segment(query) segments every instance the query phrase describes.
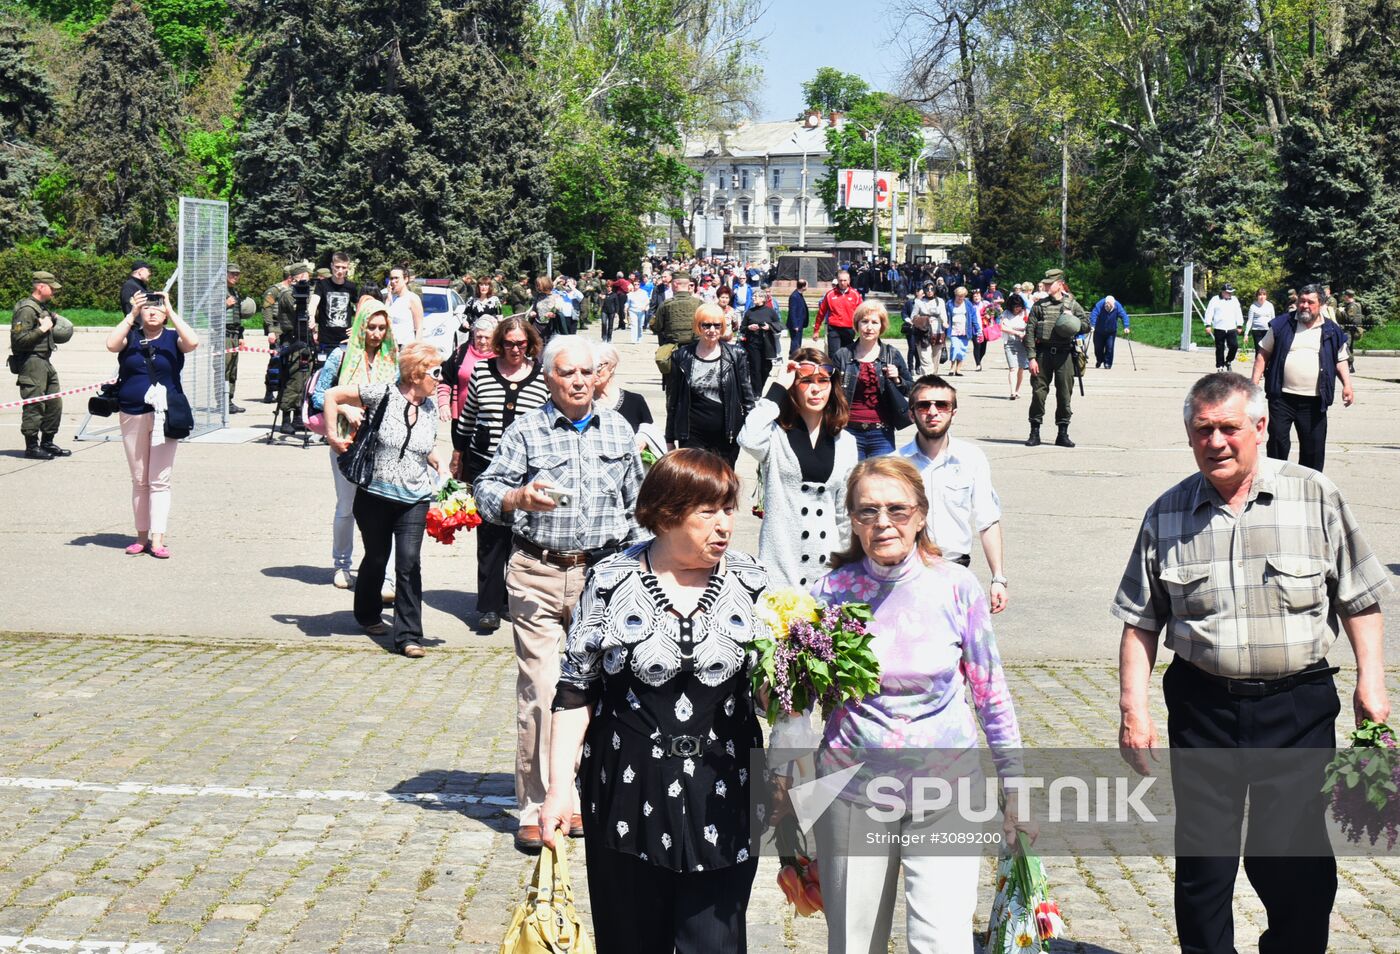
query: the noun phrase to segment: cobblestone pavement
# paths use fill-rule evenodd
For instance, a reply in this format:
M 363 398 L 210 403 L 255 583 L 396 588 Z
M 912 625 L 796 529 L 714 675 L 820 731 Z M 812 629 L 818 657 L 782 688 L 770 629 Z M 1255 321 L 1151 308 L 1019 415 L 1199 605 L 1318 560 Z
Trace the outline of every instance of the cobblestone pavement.
M 495 951 L 531 868 L 512 848 L 513 656 L 503 649 L 441 650 L 418 662 L 355 648 L 70 637 L 0 639 L 0 911 L 0 950 L 79 950 L 126 954 L 168 952 Z M 1057 951 L 1163 952 L 1172 946 L 1171 860 L 1159 858 L 1051 859 L 1053 890 L 1066 912 L 1074 940 Z M 1028 745 L 1111 744 L 1116 728 L 1116 673 L 1102 663 L 1013 664 L 1008 672 Z M 1400 861 L 1341 860 L 1342 884 L 1332 920 L 1335 951 L 1400 951 Z M 815 951 L 825 947 L 822 919 L 793 919 L 774 882 L 775 862 L 764 858 L 749 918 L 753 951 Z M 1241 951 L 1253 948 L 1263 913 L 1246 887 L 1236 904 Z M 18 946 L 25 938 L 96 942 L 83 947 Z M 582 864 L 574 866 L 585 912 Z M 981 891 L 981 918 L 990 902 L 990 888 Z

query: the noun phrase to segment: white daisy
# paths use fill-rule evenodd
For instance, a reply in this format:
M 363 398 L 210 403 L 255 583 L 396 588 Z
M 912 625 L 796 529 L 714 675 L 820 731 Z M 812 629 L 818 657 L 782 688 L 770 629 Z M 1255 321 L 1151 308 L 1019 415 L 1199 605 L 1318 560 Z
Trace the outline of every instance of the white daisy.
M 652 757 L 656 759 L 660 759 L 664 756 L 664 752 L 661 747 L 657 746 L 653 746 L 652 751 Z
M 619 836 L 625 836 L 630 829 L 626 821 L 619 820 L 616 824 L 616 828 Z
M 629 764 L 625 769 L 621 780 L 625 783 L 631 783 L 635 778 L 635 772 Z
M 683 771 L 688 775 L 693 777 L 695 768 L 695 764 L 693 760 L 687 757 L 683 763 Z
M 736 856 L 736 862 L 741 863 L 747 861 L 749 857 L 749 853 L 747 849 L 740 849 Z
M 707 826 L 703 830 L 703 837 L 713 845 L 717 843 L 718 837 L 717 827 L 712 824 Z
M 679 797 L 682 789 L 680 781 L 675 779 L 668 788 L 667 791 L 668 796 L 673 797 Z
M 727 793 L 727 786 L 723 780 L 717 780 L 714 787 L 715 794 L 721 797 L 725 797 Z

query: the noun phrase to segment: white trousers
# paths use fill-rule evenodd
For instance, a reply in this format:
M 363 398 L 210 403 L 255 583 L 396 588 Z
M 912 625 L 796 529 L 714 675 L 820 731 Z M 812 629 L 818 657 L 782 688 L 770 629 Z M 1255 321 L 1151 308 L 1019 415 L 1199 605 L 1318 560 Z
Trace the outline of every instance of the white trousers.
M 865 809 L 839 798 L 820 816 L 815 827 L 825 913 L 828 926 L 828 954 L 883 954 L 888 950 L 900 867 L 904 870 L 907 943 L 909 954 L 973 954 L 973 922 L 977 901 L 981 859 L 975 855 L 935 855 L 927 845 L 915 845 L 907 849 L 891 839 L 937 830 L 934 820 L 916 826 L 910 820 L 882 823 L 869 819 Z
M 336 495 L 336 504 L 333 519 L 333 537 L 332 544 L 333 568 L 350 572 L 353 568 L 353 557 L 356 526 L 353 513 L 354 500 L 358 488 L 341 474 L 338 464 L 338 453 L 333 449 L 329 449 L 330 460 Z M 391 588 L 394 582 L 394 564 L 392 542 L 386 569 L 384 588 Z
M 171 504 L 171 478 L 178 441 L 168 438 L 158 446 L 152 443 L 153 428 L 156 417 L 154 413 L 132 415 L 121 411 L 119 418 L 120 431 L 132 481 L 132 504 L 135 526 L 138 533 L 166 534 Z

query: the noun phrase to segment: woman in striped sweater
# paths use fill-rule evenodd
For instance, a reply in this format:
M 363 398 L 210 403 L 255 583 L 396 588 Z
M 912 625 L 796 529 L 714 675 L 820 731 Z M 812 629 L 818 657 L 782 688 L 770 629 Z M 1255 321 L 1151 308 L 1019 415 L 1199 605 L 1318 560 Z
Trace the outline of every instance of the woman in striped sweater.
M 468 384 L 466 397 L 452 430 L 454 448 L 452 472 L 470 484 L 490 463 L 504 430 L 519 416 L 544 405 L 550 396 L 537 358 L 543 345 L 539 334 L 527 319 L 515 315 L 499 321 L 492 336 L 493 358 L 477 362 Z M 479 632 L 490 633 L 498 629 L 508 604 L 504 574 L 512 543 L 512 528 L 487 521 L 477 527 L 478 569 L 477 602 Z

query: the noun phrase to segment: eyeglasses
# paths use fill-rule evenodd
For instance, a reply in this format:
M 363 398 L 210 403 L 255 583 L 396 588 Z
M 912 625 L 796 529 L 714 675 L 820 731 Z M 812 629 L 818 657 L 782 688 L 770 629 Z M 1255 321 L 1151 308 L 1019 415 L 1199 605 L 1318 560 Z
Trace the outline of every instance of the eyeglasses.
M 924 414 L 928 413 L 931 409 L 936 409 L 939 413 L 946 414 L 955 409 L 955 405 L 953 401 L 947 400 L 922 400 L 912 403 L 913 410 L 917 413 Z
M 899 526 L 906 525 L 915 516 L 916 510 L 913 506 L 896 504 L 888 506 L 872 507 L 862 507 L 852 513 L 852 519 L 857 523 L 863 526 L 870 526 L 876 524 L 882 512 L 886 514 L 892 524 Z
M 527 347 L 528 343 L 528 339 L 513 340 L 507 339 L 503 341 L 503 347 L 506 349 L 523 349 Z
M 436 381 L 443 381 L 443 374 L 442 367 L 439 365 L 433 367 L 427 372 L 429 377 Z
M 699 326 L 702 331 L 709 330 L 721 330 L 725 327 L 723 323 L 701 323 Z

